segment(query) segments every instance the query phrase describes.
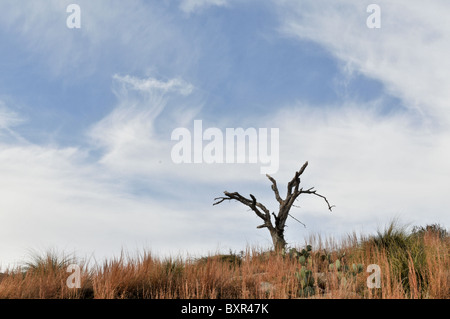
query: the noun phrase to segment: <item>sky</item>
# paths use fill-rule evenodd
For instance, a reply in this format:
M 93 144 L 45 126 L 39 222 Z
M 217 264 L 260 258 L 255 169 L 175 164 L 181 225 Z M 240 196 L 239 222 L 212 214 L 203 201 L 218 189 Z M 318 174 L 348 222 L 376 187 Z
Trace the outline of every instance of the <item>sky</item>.
M 290 212 L 307 227 L 289 218 L 285 235 L 288 245 L 304 245 L 311 234 L 339 238 L 351 233 L 372 234 L 395 218 L 408 225 L 449 224 L 450 130 L 450 20 L 450 3 L 446 0 L 423 1 L 289 0 L 175 0 L 171 1 L 115 0 L 0 0 L 0 268 L 26 261 L 29 251 L 53 249 L 100 260 L 128 252 L 147 250 L 160 255 L 191 255 L 244 250 L 249 246 L 271 247 L 271 239 L 267 229 L 256 229 L 261 220 L 240 203 L 226 202 L 213 207 L 214 199 L 229 190 L 253 195 L 275 213 L 278 207 L 268 179 L 260 170 L 262 163 L 176 163 L 172 156 L 174 130 L 181 127 L 194 134 L 196 121 L 202 121 L 203 131 L 211 127 L 225 133 L 227 128 L 279 129 L 278 169 L 272 173 L 284 195 L 286 184 L 307 160 L 309 164 L 300 181 L 305 188 L 313 187 L 335 206 L 331 213 L 321 198 L 302 194 Z M 69 4 L 78 4 L 80 28 L 67 27 L 73 11 L 66 12 Z M 380 28 L 368 28 L 374 11 L 366 10 L 370 4 L 378 4 Z

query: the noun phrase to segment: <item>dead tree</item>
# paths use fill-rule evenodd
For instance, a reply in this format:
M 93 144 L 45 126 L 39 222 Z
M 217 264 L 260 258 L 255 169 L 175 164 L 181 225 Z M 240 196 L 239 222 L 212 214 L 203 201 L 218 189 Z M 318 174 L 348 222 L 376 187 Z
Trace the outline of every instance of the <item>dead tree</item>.
M 305 190 L 300 187 L 300 178 L 309 163 L 305 161 L 305 163 L 288 184 L 287 187 L 287 193 L 285 199 L 281 198 L 277 185 L 276 180 L 272 177 L 266 174 L 267 177 L 272 183 L 271 187 L 279 204 L 279 209 L 278 214 L 272 213 L 275 224 L 272 223 L 270 211 L 262 204 L 256 200 L 255 196 L 251 194 L 249 199 L 236 192 L 231 193 L 226 191 L 224 192 L 225 196 L 213 199 L 216 201 L 213 205 L 217 205 L 227 200 L 235 200 L 247 206 L 260 218 L 265 222 L 261 225 L 257 226 L 258 229 L 265 228 L 269 230 L 275 250 L 280 250 L 286 247 L 286 243 L 284 236 L 284 232 L 287 218 L 290 210 L 298 196 L 302 194 L 311 194 L 323 198 L 328 206 L 328 210 L 332 211 L 333 206 L 330 205 L 326 197 L 317 193 L 313 187 Z

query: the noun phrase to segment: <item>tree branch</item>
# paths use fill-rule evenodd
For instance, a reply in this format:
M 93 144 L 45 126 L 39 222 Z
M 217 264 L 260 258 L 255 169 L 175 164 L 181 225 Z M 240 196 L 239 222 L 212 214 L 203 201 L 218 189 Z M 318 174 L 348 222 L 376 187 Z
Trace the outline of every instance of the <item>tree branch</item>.
M 300 193 L 303 193 L 310 194 L 323 198 L 327 204 L 329 210 L 332 211 L 332 208 L 336 206 L 334 205 L 330 205 L 330 204 L 325 196 L 322 195 L 317 193 L 315 189 L 314 191 L 313 188 L 311 188 L 309 189 Z
M 294 217 L 290 214 L 289 215 L 289 216 L 301 224 L 306 228 L 306 225 L 302 222 L 296 218 Z
M 303 165 L 299 171 L 298 170 L 292 180 L 288 183 L 287 190 L 287 197 L 292 194 L 292 188 L 295 187 L 297 192 L 300 184 L 300 176 L 301 176 L 308 165 L 308 161 L 306 161 Z
M 213 206 L 221 203 L 226 200 L 236 200 L 249 207 L 255 212 L 257 216 L 264 220 L 266 224 L 270 224 L 270 213 L 268 209 L 263 205 L 261 203 L 257 202 L 255 197 L 251 194 L 250 193 L 251 200 L 247 198 L 244 197 L 237 192 L 235 192 L 231 193 L 226 191 L 223 193 L 227 196 L 223 197 L 220 197 L 213 199 L 217 202 L 213 203 Z M 264 211 L 264 214 L 258 209 L 259 208 Z
M 267 178 L 272 182 L 272 186 L 271 187 L 275 195 L 276 200 L 278 201 L 281 206 L 283 203 L 283 201 L 281 197 L 280 196 L 276 181 L 275 179 L 270 176 L 271 175 L 266 174 Z

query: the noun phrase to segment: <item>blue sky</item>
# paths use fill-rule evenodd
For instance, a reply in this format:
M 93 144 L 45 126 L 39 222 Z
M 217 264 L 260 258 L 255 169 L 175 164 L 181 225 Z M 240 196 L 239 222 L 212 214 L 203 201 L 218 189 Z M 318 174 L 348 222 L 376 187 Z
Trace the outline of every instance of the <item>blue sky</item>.
M 120 253 L 121 248 L 149 248 L 160 253 L 181 252 L 200 253 L 243 248 L 248 244 L 270 245 L 270 236 L 266 230 L 256 230 L 258 218 L 236 203 L 212 207 L 213 200 L 225 190 L 252 193 L 275 212 L 276 206 L 268 179 L 259 173 L 259 165 L 249 164 L 175 165 L 170 159 L 171 133 L 177 127 L 192 128 L 194 119 L 201 119 L 206 127 L 280 128 L 280 170 L 273 177 L 285 184 L 307 159 L 310 163 L 302 182 L 326 195 L 337 208 L 330 214 L 318 198 L 301 198 L 294 215 L 307 224 L 307 229 L 291 221 L 285 237 L 291 245 L 302 244 L 309 235 L 317 233 L 339 236 L 352 231 L 373 232 L 394 217 L 413 225 L 439 222 L 448 226 L 448 161 L 450 157 L 449 110 L 450 28 L 446 13 L 450 6 L 445 0 L 424 4 L 420 1 L 377 1 L 382 10 L 382 28 L 368 29 L 366 7 L 374 1 L 332 0 L 300 1 L 208 0 L 150 1 L 12 1 L 2 0 L 0 7 L 0 190 L 4 194 L 0 203 L 0 265 L 21 261 L 27 250 L 54 248 L 105 257 Z M 73 2 L 81 7 L 81 29 L 66 28 L 66 7 Z

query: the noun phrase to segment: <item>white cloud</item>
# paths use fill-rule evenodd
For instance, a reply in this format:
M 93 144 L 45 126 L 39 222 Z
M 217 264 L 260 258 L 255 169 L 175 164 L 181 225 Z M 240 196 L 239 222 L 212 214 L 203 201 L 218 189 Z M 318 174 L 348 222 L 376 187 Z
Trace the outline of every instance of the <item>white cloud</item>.
M 114 90 L 117 97 L 118 103 L 111 113 L 93 126 L 89 134 L 96 146 L 103 148 L 105 152 L 100 161 L 103 165 L 131 173 L 150 175 L 159 173 L 164 174 L 169 168 L 165 165 L 161 165 L 162 161 L 170 164 L 170 137 L 171 129 L 184 122 L 191 120 L 194 115 L 193 110 L 199 110 L 200 106 L 191 104 L 188 99 L 193 90 L 193 85 L 177 78 L 166 81 L 161 81 L 154 78 L 138 78 L 127 75 L 123 76 L 114 75 L 115 85 Z
M 151 93 L 155 90 L 163 91 L 161 93 L 165 93 L 174 91 L 186 96 L 192 93 L 193 89 L 193 85 L 179 78 L 172 79 L 166 82 L 161 81 L 154 78 L 140 79 L 129 75 L 121 76 L 116 74 L 112 77 L 123 85 L 125 89 L 130 89 L 144 92 Z
M 9 132 L 9 128 L 13 127 L 23 122 L 22 121 L 22 120 L 17 113 L 10 110 L 5 104 L 5 103 L 0 100 L 0 135 L 2 130 L 8 130 Z
M 181 10 L 187 13 L 191 13 L 195 11 L 197 11 L 205 7 L 214 6 L 224 6 L 228 5 L 228 0 L 181 0 L 180 7 Z
M 66 13 L 67 6 L 74 2 L 69 0 L 24 0 L 20 2 L 9 0 L 0 1 L 0 25 L 4 31 L 4 36 L 9 36 L 15 39 L 16 50 L 22 48 L 33 60 L 34 67 L 39 67 L 47 75 L 62 77 L 68 80 L 76 80 L 94 75 L 109 64 L 114 66 L 113 71 L 125 69 L 131 72 L 164 66 L 168 69 L 172 67 L 180 73 L 189 60 L 195 60 L 196 52 L 187 48 L 191 45 L 182 34 L 183 31 L 156 2 L 148 2 L 137 0 L 122 1 L 118 0 L 76 1 L 81 9 L 81 29 L 67 29 L 66 20 L 70 13 Z
M 14 128 L 25 122 L 23 118 L 16 112 L 11 110 L 4 102 L 0 100 L 0 138 L 4 140 L 10 139 L 16 142 L 22 143 L 27 141 L 15 132 Z
M 443 0 L 434 1 L 426 4 L 420 1 L 380 1 L 382 25 L 381 29 L 369 29 L 366 25 L 366 20 L 370 14 L 366 12 L 367 6 L 373 2 L 346 0 L 337 2 L 330 0 L 313 0 L 300 3 L 296 1 L 282 1 L 280 7 L 281 30 L 285 33 L 302 39 L 311 40 L 322 45 L 343 62 L 348 67 L 370 78 L 377 79 L 383 83 L 387 92 L 402 99 L 407 107 L 418 111 L 423 115 L 444 126 L 449 123 L 450 79 L 447 72 L 450 68 L 450 62 L 447 57 L 450 52 L 450 25 L 447 13 L 450 9 L 450 2 Z

